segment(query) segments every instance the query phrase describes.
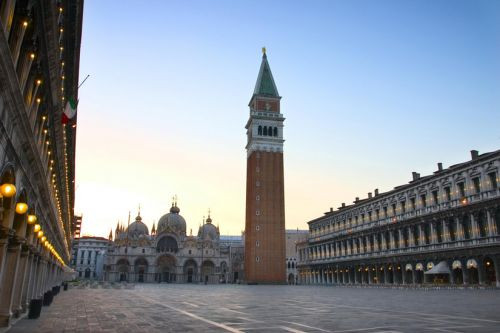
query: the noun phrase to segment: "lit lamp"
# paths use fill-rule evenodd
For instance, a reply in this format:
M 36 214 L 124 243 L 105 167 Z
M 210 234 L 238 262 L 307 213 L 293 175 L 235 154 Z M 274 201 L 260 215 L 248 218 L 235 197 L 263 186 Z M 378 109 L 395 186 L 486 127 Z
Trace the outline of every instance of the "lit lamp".
M 27 204 L 23 202 L 18 202 L 20 203 L 17 203 L 15 208 L 16 212 L 17 213 L 21 215 L 27 212 L 28 208 L 28 206 Z
M 41 238 L 41 242 L 45 242 L 47 238 L 45 237 L 47 236 L 42 236 Z
M 34 224 L 37 220 L 37 219 L 36 215 L 32 214 L 29 214 L 27 220 L 29 225 L 30 224 Z
M 39 224 L 35 224 L 34 226 L 34 230 L 32 230 L 36 233 L 37 233 L 41 230 L 41 226 Z
M 3 196 L 9 198 L 15 195 L 16 191 L 16 189 L 14 185 L 9 183 L 6 183 L 0 186 L 0 192 L 2 195 Z
M 46 239 L 43 243 L 45 247 L 47 247 L 49 242 L 48 242 Z
M 41 229 L 39 232 L 38 230 L 37 237 L 40 238 L 44 235 L 44 233 Z

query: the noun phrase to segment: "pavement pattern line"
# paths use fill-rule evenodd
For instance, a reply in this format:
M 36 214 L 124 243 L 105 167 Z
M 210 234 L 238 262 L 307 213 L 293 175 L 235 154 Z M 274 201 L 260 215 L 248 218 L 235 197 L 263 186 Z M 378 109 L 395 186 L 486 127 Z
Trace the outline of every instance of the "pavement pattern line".
M 294 333 L 307 333 L 307 332 L 299 330 L 294 329 L 289 327 L 283 326 L 277 326 L 280 328 L 286 331 Z
M 283 322 L 299 326 L 312 329 L 324 332 L 332 332 L 330 331 L 315 327 L 303 324 L 294 322 L 283 321 Z
M 244 333 L 244 332 L 221 323 L 218 323 L 189 312 L 169 305 L 158 302 L 154 300 L 149 297 L 144 296 L 140 296 L 140 297 L 158 305 L 169 308 L 170 309 L 178 312 L 190 317 L 218 327 L 230 332 L 237 333 Z

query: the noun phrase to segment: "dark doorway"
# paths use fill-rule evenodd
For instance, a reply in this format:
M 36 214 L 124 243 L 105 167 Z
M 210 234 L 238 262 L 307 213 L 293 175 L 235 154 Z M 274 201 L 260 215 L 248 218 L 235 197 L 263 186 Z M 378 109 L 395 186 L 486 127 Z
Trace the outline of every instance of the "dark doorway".
M 144 269 L 140 268 L 142 269 L 139 269 L 138 278 L 138 282 L 144 282 Z

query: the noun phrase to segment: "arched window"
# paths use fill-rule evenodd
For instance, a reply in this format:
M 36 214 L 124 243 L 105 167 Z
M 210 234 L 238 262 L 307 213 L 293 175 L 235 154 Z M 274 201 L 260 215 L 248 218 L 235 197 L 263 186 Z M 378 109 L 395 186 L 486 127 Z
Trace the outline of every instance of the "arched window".
M 296 268 L 295 267 L 295 263 L 293 261 L 292 263 L 292 269 Z
M 292 268 L 291 267 L 291 263 L 289 261 L 288 263 L 288 269 Z
M 258 126 L 258 135 L 262 135 L 262 126 Z
M 264 136 L 267 136 L 267 126 L 264 126 L 263 133 Z
M 273 136 L 276 137 L 278 136 L 278 131 L 277 127 L 274 127 L 273 132 Z

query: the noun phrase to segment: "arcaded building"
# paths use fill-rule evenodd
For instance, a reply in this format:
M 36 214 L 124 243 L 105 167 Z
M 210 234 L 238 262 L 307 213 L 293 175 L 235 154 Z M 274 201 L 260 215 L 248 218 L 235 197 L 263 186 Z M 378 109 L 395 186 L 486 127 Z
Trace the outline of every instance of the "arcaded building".
M 299 244 L 299 282 L 305 284 L 370 284 L 403 285 L 439 284 L 456 285 L 486 285 L 500 287 L 500 190 L 499 186 L 500 150 L 482 154 L 472 150 L 470 160 L 445 168 L 438 162 L 438 168 L 433 174 L 422 177 L 415 171 L 410 182 L 385 193 L 369 193 L 367 198 L 355 200 L 350 206 L 344 204 L 335 211 L 331 210 L 320 217 L 309 222 L 309 239 Z
M 171 206 L 170 212 L 162 216 L 159 220 L 157 226 L 153 225 L 151 233 L 139 214 L 134 221 L 127 227 L 118 225 L 115 231 L 114 241 L 110 243 L 105 261 L 104 274 L 104 280 L 111 281 L 173 283 L 233 283 L 242 278 L 242 253 L 243 249 L 241 238 L 220 236 L 219 227 L 214 225 L 210 215 L 199 229 L 197 235 L 186 234 L 186 221 L 180 214 L 180 210 L 176 203 Z
M 63 267 L 69 262 L 73 220 L 76 123 L 76 116 L 63 120 L 63 111 L 69 99 L 78 100 L 79 57 L 82 26 L 83 1 L 17 1 L 1 0 L 0 5 L 0 233 L 0 326 L 8 326 L 14 318 L 18 317 L 29 309 L 31 317 L 39 314 L 41 303 L 50 304 L 53 287 L 57 287 L 61 283 Z
M 273 283 L 282 284 L 286 283 L 285 258 L 285 219 L 284 196 L 283 155 L 283 126 L 284 118 L 280 109 L 280 97 L 272 75 L 264 48 L 263 56 L 255 88 L 249 104 L 250 116 L 245 128 L 247 129 L 247 172 L 246 195 L 245 246 L 245 278 L 247 283 Z

